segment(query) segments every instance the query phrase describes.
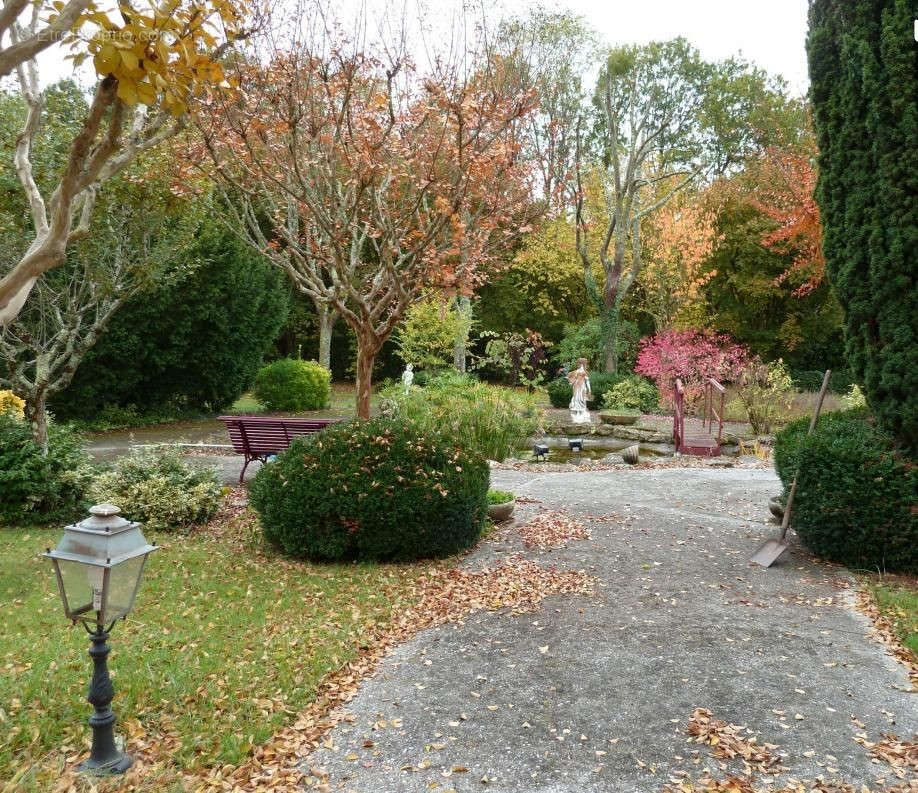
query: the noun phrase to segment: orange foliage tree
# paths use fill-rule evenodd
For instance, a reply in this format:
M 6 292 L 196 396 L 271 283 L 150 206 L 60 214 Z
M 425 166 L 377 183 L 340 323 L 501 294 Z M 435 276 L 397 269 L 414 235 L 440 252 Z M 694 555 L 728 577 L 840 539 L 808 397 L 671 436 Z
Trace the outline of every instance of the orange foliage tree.
M 815 165 L 815 151 L 808 148 L 794 149 L 770 147 L 750 168 L 752 206 L 775 222 L 777 227 L 762 237 L 763 246 L 780 253 L 793 253 L 791 266 L 779 277 L 779 283 L 791 278 L 795 281 L 803 280 L 793 291 L 796 296 L 806 295 L 819 286 L 824 278 L 825 264 L 822 248 L 822 229 L 818 205 L 814 198 L 817 176 Z
M 644 266 L 639 278 L 642 308 L 652 317 L 658 332 L 671 328 L 676 324 L 699 325 L 703 286 L 717 273 L 706 264 L 722 236 L 716 232 L 716 213 L 706 205 L 703 195 L 683 192 L 675 201 L 667 205 L 648 219 L 644 244 Z
M 526 228 L 514 221 L 529 197 L 528 170 L 519 156 L 521 131 L 535 104 L 499 58 L 484 53 L 467 72 L 457 63 L 437 62 L 423 72 L 402 55 L 374 56 L 341 39 L 323 38 L 295 43 L 239 66 L 237 95 L 227 99 L 217 97 L 199 122 L 212 171 L 238 232 L 286 273 L 318 306 L 331 307 L 357 335 L 357 415 L 368 419 L 373 365 L 376 355 L 405 312 L 430 286 L 466 295 L 482 283 L 501 250 Z

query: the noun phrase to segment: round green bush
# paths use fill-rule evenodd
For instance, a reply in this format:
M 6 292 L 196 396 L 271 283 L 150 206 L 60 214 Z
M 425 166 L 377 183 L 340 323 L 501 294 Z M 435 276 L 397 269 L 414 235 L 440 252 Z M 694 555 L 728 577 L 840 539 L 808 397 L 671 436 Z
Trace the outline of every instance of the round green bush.
M 42 455 L 41 450 L 33 441 L 29 424 L 11 413 L 5 412 L 0 415 L 0 523 L 13 524 L 81 520 L 86 507 L 85 490 L 91 476 L 90 459 L 83 449 L 81 437 L 67 426 L 49 422 L 49 447 L 47 455 Z
M 254 388 L 255 397 L 270 411 L 297 411 L 322 409 L 329 404 L 331 375 L 329 371 L 314 361 L 307 361 L 296 359 L 280 359 L 260 369 L 256 377 Z
M 566 378 L 561 377 L 549 382 L 546 387 L 549 399 L 553 407 L 558 408 L 567 408 L 572 398 L 573 394 L 571 385 Z
M 602 404 L 604 408 L 616 410 L 635 410 L 644 413 L 651 413 L 659 408 L 659 392 L 655 384 L 642 377 L 634 375 L 627 377 L 614 385 L 605 392 Z
M 486 523 L 489 468 L 484 458 L 459 448 L 447 440 L 385 417 L 371 421 L 339 424 L 313 436 L 298 439 L 272 463 L 261 468 L 250 486 L 250 501 L 259 515 L 265 538 L 291 556 L 319 560 L 359 559 L 400 560 L 447 556 L 475 544 Z
M 820 420 L 813 435 L 806 437 L 808 421 L 793 422 L 776 437 L 775 464 L 783 483 L 788 488 L 799 465 L 798 485 L 792 510 L 792 524 L 804 544 L 819 556 L 858 569 L 918 573 L 918 467 L 913 460 L 894 447 L 889 436 L 877 428 L 874 421 L 864 409 L 828 414 Z

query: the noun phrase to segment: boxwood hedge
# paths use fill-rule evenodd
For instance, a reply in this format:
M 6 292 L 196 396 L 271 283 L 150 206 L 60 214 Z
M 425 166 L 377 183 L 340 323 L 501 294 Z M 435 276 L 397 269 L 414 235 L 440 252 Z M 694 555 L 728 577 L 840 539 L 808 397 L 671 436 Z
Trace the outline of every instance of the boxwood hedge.
M 338 424 L 316 435 L 297 440 L 273 462 L 262 467 L 251 484 L 250 500 L 260 517 L 265 538 L 291 556 L 319 560 L 359 559 L 400 560 L 446 556 L 473 545 L 482 533 L 486 519 L 489 467 L 484 459 L 438 436 L 422 433 L 411 425 L 380 417 L 372 421 Z
M 895 448 L 890 437 L 878 428 L 865 409 L 829 414 L 821 418 L 813 435 L 806 437 L 808 420 L 794 421 L 777 435 L 775 451 L 775 467 L 785 487 L 789 487 L 799 464 L 799 479 L 792 512 L 792 525 L 805 545 L 820 556 L 855 568 L 918 573 L 918 466 L 908 455 Z

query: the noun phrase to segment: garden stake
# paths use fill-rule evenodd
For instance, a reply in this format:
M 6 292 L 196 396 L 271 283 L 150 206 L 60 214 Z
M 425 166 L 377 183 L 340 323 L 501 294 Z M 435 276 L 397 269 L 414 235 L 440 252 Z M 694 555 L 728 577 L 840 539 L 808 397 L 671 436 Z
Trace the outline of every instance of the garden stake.
M 768 568 L 787 550 L 788 546 L 785 541 L 798 480 L 799 466 L 795 474 L 784 510 L 779 538 L 766 540 L 757 550 L 750 561 L 763 567 Z M 808 436 L 813 433 L 821 410 L 832 370 L 826 370 L 811 421 L 808 430 Z

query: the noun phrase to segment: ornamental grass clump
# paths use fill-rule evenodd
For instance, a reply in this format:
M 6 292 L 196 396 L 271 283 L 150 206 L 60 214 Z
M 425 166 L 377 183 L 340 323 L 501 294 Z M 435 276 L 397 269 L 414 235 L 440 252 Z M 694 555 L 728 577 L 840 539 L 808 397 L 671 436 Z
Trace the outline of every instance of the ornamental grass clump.
M 438 434 L 452 438 L 454 443 L 488 459 L 502 461 L 526 444 L 528 438 L 539 429 L 539 412 L 533 395 L 503 387 L 485 384 L 454 372 L 440 375 L 429 380 L 423 389 L 412 389 L 406 394 L 403 387 L 395 386 L 382 391 L 381 410 L 383 414 L 399 421 L 412 424 L 426 435 Z
M 321 433 L 296 440 L 276 461 L 261 468 L 250 486 L 250 502 L 258 513 L 265 538 L 290 556 L 315 560 L 405 560 L 447 556 L 474 545 L 486 525 L 489 468 L 483 456 L 458 446 L 451 438 L 390 418 L 333 425 Z

